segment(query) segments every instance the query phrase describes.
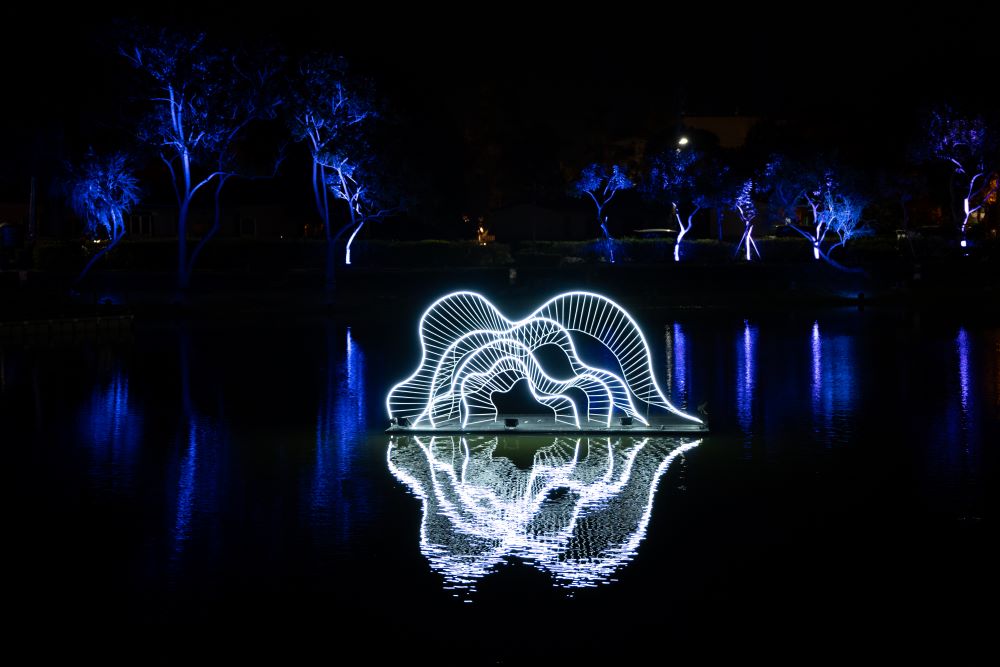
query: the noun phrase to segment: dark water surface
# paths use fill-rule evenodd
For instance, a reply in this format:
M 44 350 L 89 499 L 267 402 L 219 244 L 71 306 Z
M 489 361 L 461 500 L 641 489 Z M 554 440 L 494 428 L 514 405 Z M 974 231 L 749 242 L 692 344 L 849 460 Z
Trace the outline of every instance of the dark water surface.
M 414 327 L 328 321 L 243 321 L 146 324 L 125 341 L 81 341 L 0 348 L 0 393 L 7 475 L 14 490 L 6 537 L 15 627 L 45 652 L 128 654 L 127 639 L 140 642 L 142 661 L 184 662 L 216 653 L 255 655 L 260 646 L 285 657 L 319 651 L 332 661 L 349 649 L 418 662 L 527 664 L 565 659 L 581 664 L 654 656 L 768 656 L 782 661 L 941 655 L 959 660 L 979 649 L 995 631 L 997 569 L 995 495 L 1000 427 L 1000 327 L 950 317 L 853 310 L 743 317 L 686 313 L 639 317 L 654 350 L 660 383 L 678 404 L 692 410 L 707 400 L 712 432 L 700 440 L 552 437 L 393 439 L 383 434 L 386 390 L 413 369 L 419 356 Z M 72 632 L 83 636 L 68 645 L 54 639 Z

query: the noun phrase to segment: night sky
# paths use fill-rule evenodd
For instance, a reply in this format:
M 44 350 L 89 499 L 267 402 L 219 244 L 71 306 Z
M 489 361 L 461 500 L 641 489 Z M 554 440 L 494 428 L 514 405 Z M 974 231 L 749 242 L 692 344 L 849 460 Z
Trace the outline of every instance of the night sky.
M 534 183 L 551 188 L 559 166 L 594 159 L 608 142 L 633 137 L 654 138 L 677 131 L 678 114 L 709 115 L 737 114 L 804 121 L 825 129 L 837 142 L 853 141 L 861 155 L 898 157 L 914 135 L 920 110 L 937 101 L 953 101 L 995 115 L 996 51 L 974 26 L 995 24 L 995 10 L 964 9 L 963 17 L 945 17 L 909 10 L 890 24 L 855 12 L 806 24 L 803 13 L 768 20 L 764 12 L 738 16 L 677 14 L 660 22 L 639 16 L 544 16 L 507 6 L 469 12 L 468 16 L 397 16 L 392 26 L 336 6 L 328 16 L 309 14 L 228 15 L 179 10 L 134 16 L 95 15 L 78 11 L 52 19 L 52 11 L 3 10 L 2 56 L 4 157 L 0 158 L 0 197 L 19 198 L 28 174 L 52 175 L 92 145 L 116 147 L 131 142 L 130 126 L 138 101 L 134 75 L 115 51 L 116 31 L 123 20 L 206 31 L 221 43 L 273 44 L 292 56 L 318 49 L 346 55 L 358 69 L 373 76 L 395 126 L 394 154 L 427 181 L 418 187 L 425 200 L 450 200 L 456 208 L 476 205 L 483 155 L 499 146 L 504 155 L 491 166 L 492 175 L 522 199 L 532 196 Z M 296 198 L 297 156 L 293 153 L 282 177 L 267 196 Z

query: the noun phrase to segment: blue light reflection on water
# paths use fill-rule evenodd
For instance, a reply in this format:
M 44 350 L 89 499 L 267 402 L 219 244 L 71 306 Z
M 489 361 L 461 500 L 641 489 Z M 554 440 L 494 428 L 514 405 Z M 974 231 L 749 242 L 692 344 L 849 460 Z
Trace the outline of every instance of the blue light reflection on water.
M 46 429 L 56 433 L 60 401 L 71 400 L 77 418 L 64 427 L 82 461 L 78 472 L 104 502 L 121 502 L 117 488 L 142 489 L 129 498 L 147 506 L 146 515 L 166 517 L 148 544 L 159 545 L 157 553 L 182 563 L 173 573 L 200 586 L 207 545 L 218 536 L 218 563 L 245 562 L 242 543 L 275 544 L 275 552 L 305 549 L 298 529 L 308 533 L 310 549 L 322 541 L 335 543 L 335 550 L 316 548 L 316 568 L 366 549 L 373 534 L 399 530 L 400 536 L 421 513 L 399 486 L 386 486 L 384 436 L 370 432 L 371 420 L 399 368 L 410 361 L 388 335 L 325 321 L 299 331 L 318 343 L 281 358 L 262 355 L 254 361 L 255 370 L 290 366 L 295 383 L 275 389 L 272 373 L 239 375 L 253 395 L 284 394 L 301 408 L 269 431 L 256 428 L 266 419 L 256 403 L 251 409 L 216 385 L 210 362 L 220 351 L 206 346 L 199 328 L 192 331 L 195 355 L 181 339 L 181 369 L 173 366 L 179 340 L 171 336 L 167 372 L 149 373 L 123 353 L 110 366 L 80 363 L 72 393 L 55 391 L 60 372 L 44 372 L 49 359 L 5 350 L 2 401 L 27 408 L 3 413 L 28 433 L 34 426 L 31 395 L 36 381 Z M 747 471 L 766 476 L 779 469 L 789 478 L 811 475 L 836 461 L 875 468 L 895 496 L 900 479 L 916 469 L 923 502 L 956 517 L 982 517 L 983 458 L 1000 412 L 1000 339 L 995 331 L 972 327 L 918 328 L 897 320 L 888 330 L 834 314 L 818 316 L 714 322 L 693 317 L 665 325 L 667 387 L 689 405 L 701 403 L 703 388 L 712 402 L 712 430 L 689 464 L 705 473 L 704 462 L 737 460 L 733 479 L 744 480 Z M 226 415 L 204 404 L 213 392 L 226 400 Z M 739 460 L 751 439 L 757 447 L 747 468 Z M 835 455 L 817 459 L 808 450 L 833 446 Z M 290 347 L 303 339 L 290 336 L 274 342 Z M 389 515 L 404 506 L 410 514 Z
M 91 478 L 113 490 L 127 492 L 133 489 L 135 470 L 142 440 L 143 418 L 142 412 L 129 397 L 129 378 L 126 368 L 120 364 L 115 364 L 109 380 L 96 383 L 81 415 L 81 427 L 83 440 L 90 453 L 90 472 Z
M 192 377 L 199 379 L 205 375 L 192 358 L 192 333 L 184 328 L 179 334 L 179 344 L 181 420 L 178 429 L 176 460 L 173 471 L 175 482 L 171 535 L 173 570 L 178 568 L 198 530 L 218 521 L 219 498 L 225 492 L 221 489 L 222 457 L 227 432 L 224 419 L 204 413 L 194 395 Z
M 735 381 L 735 389 L 736 393 L 735 408 L 738 423 L 748 443 L 753 431 L 753 406 L 757 387 L 756 368 L 756 352 L 758 333 L 757 327 L 751 325 L 748 321 L 744 321 L 742 332 L 736 342 L 737 371 Z
M 686 335 L 680 322 L 675 322 L 668 326 L 667 341 L 670 347 L 667 352 L 668 364 L 668 385 L 674 405 L 685 411 L 688 409 L 690 395 L 687 380 L 688 360 Z
M 853 338 L 847 334 L 824 334 L 819 321 L 815 321 L 811 330 L 810 340 L 811 358 L 811 373 L 810 394 L 814 433 L 821 444 L 828 447 L 849 441 L 851 437 L 858 390 L 855 379 L 857 359 L 855 359 Z
M 330 323 L 325 323 L 325 369 L 316 426 L 315 459 L 309 490 L 309 522 L 314 528 L 325 530 L 336 527 L 338 540 L 345 542 L 350 538 L 353 517 L 366 507 L 364 483 L 354 471 L 359 448 L 364 446 L 367 426 L 366 366 L 364 349 L 354 338 L 350 326 L 345 329 Z M 352 493 L 357 487 L 361 487 L 361 493 Z
M 956 343 L 958 358 L 958 372 L 960 387 L 960 398 L 963 416 L 963 421 L 968 421 L 969 405 L 969 337 L 965 328 L 961 328 L 958 333 Z

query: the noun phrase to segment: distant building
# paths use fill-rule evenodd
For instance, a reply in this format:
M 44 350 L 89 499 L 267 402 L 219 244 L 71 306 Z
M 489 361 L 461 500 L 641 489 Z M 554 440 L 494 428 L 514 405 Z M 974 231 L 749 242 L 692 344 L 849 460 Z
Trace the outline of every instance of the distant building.
M 538 240 L 538 241 L 577 240 L 594 237 L 595 233 L 593 226 L 593 213 L 587 210 L 559 209 L 548 208 L 533 204 L 520 204 L 495 211 L 487 217 L 486 223 L 498 242 Z
M 750 130 L 760 119 L 756 117 L 736 115 L 728 116 L 708 116 L 686 115 L 681 117 L 685 127 L 713 133 L 719 140 L 719 145 L 724 148 L 738 148 L 744 145 Z
M 223 208 L 219 237 L 270 238 L 293 234 L 294 230 L 287 230 L 287 218 L 282 207 L 275 205 L 243 205 Z M 177 207 L 138 206 L 126 219 L 126 231 L 129 238 L 159 238 L 177 236 Z M 207 233 L 213 223 L 214 213 L 213 209 L 200 208 L 189 211 L 189 238 L 197 238 Z

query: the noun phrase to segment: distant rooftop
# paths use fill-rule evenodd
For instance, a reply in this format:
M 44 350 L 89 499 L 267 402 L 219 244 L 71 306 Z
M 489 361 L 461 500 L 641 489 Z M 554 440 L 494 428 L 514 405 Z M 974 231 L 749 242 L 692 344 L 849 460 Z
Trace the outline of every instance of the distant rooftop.
M 759 121 L 758 117 L 736 115 L 722 116 L 714 116 L 686 115 L 681 118 L 684 125 L 690 128 L 711 132 L 718 137 L 720 146 L 726 148 L 737 148 L 742 146 L 745 142 L 750 129 Z

